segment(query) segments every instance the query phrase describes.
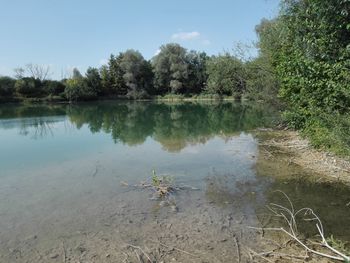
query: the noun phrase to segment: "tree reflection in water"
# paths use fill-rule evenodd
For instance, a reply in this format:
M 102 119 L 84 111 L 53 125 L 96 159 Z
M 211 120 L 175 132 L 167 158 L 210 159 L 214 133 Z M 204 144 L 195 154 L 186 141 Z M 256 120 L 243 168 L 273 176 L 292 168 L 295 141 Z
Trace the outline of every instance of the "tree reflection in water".
M 0 107 L 0 127 L 5 128 L 16 127 L 20 129 L 20 133 L 37 139 L 55 135 L 52 126 L 55 122 L 62 121 L 67 117 L 71 129 L 72 124 L 77 130 L 86 125 L 92 133 L 109 133 L 115 143 L 119 142 L 131 146 L 144 143 L 148 137 L 152 137 L 162 145 L 164 149 L 170 152 L 177 152 L 183 149 L 188 144 L 204 143 L 214 136 L 229 137 L 243 131 L 248 131 L 260 127 L 268 127 L 277 119 L 278 113 L 271 107 L 259 104 L 246 104 L 226 102 L 188 103 L 162 103 L 140 102 L 99 102 L 94 104 L 87 103 L 75 105 L 58 105 L 50 106 L 40 105 Z

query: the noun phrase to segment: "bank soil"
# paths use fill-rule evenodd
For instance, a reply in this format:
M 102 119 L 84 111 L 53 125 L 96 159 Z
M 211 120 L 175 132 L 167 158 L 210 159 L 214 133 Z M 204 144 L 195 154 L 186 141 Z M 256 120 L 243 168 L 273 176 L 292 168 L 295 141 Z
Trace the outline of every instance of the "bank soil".
M 260 157 L 257 164 L 262 166 L 266 169 L 273 166 L 280 166 L 281 169 L 272 169 L 279 172 L 277 173 L 272 173 L 273 176 L 282 177 L 286 174 L 285 170 L 296 168 L 304 170 L 306 173 L 314 175 L 309 179 L 321 181 L 336 181 L 350 184 L 350 160 L 346 158 L 342 158 L 334 155 L 334 154 L 313 148 L 308 141 L 300 136 L 298 132 L 294 131 L 261 130 L 256 134 L 260 141 L 259 144 L 259 151 Z

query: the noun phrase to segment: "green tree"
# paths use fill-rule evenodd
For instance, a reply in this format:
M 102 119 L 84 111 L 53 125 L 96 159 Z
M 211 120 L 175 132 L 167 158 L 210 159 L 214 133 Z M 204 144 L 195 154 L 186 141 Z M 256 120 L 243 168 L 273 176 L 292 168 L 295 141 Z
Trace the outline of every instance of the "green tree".
M 188 80 L 188 64 L 186 60 L 186 49 L 182 47 L 178 44 L 171 43 L 166 45 L 161 46 L 159 54 L 154 57 L 152 61 L 153 68 L 154 72 L 154 83 L 157 94 L 174 93 L 183 93 L 186 87 L 185 86 Z
M 113 94 L 122 95 L 126 95 L 127 93 L 127 87 L 123 77 L 125 73 L 122 69 L 120 64 L 123 57 L 123 53 L 118 53 L 120 54 L 116 57 L 113 55 L 111 55 L 108 64 L 109 74 L 109 78 L 111 86 L 110 88 Z
M 350 148 L 349 133 L 350 83 L 350 0 L 283 0 L 280 13 L 275 20 L 265 20 L 256 28 L 259 36 L 260 57 L 271 61 L 272 68 L 278 79 L 280 85 L 279 96 L 287 103 L 288 109 L 283 113 L 290 126 L 301 130 L 303 134 L 308 136 L 314 146 L 320 146 L 341 154 L 349 154 Z
M 89 89 L 90 89 L 97 95 L 101 95 L 102 93 L 102 80 L 100 76 L 99 70 L 97 68 L 89 67 L 85 75 L 85 80 Z
M 112 90 L 112 79 L 109 71 L 109 67 L 107 65 L 103 65 L 100 69 L 101 85 L 101 90 L 102 95 L 110 95 L 113 93 Z
M 81 100 L 89 100 L 94 99 L 98 96 L 96 92 L 92 87 L 88 85 L 88 83 L 81 74 L 77 68 L 73 69 L 73 74 L 72 78 L 66 81 L 65 96 L 70 102 Z
M 288 103 L 291 109 L 287 115 L 292 123 L 297 127 L 303 127 L 306 120 L 311 118 L 321 112 L 327 112 L 331 114 L 335 112 L 343 113 L 349 110 L 350 104 L 350 47 L 349 43 L 350 35 L 350 0 L 331 0 L 327 1 L 317 0 L 289 1 L 285 0 L 281 9 L 280 19 L 283 26 L 280 32 L 281 42 L 281 47 L 275 50 L 277 55 L 275 59 L 276 68 L 282 84 L 280 94 Z
M 42 90 L 42 84 L 40 80 L 29 77 L 24 77 L 26 78 L 18 79 L 15 84 L 15 89 L 18 95 L 29 98 L 30 97 L 41 97 L 43 93 Z
M 15 88 L 15 82 L 17 81 L 9 77 L 0 77 L 0 97 L 10 97 L 13 95 Z
M 152 84 L 152 74 L 148 65 L 148 63 L 143 57 L 140 52 L 133 50 L 126 50 L 122 55 L 120 62 L 120 69 L 124 72 L 123 77 L 125 84 L 127 87 L 127 96 L 133 98 L 142 98 L 148 96 L 147 92 Z
M 243 62 L 228 53 L 227 54 L 212 57 L 208 60 L 207 65 L 207 72 L 208 76 L 207 85 L 207 92 L 211 93 L 215 93 L 221 95 L 230 95 L 240 98 L 245 90 L 246 85 L 245 80 L 245 73 L 244 66 Z
M 186 84 L 186 92 L 189 93 L 197 94 L 201 93 L 204 89 L 207 81 L 207 77 L 206 65 L 208 58 L 208 57 L 205 52 L 197 52 L 192 50 L 187 54 L 186 59 L 186 60 L 188 64 L 188 80 Z
M 250 99 L 267 101 L 270 103 L 280 103 L 278 96 L 279 88 L 280 84 L 278 80 L 274 62 L 277 58 L 278 53 L 275 51 L 281 49 L 280 32 L 281 28 L 280 23 L 280 19 L 276 18 L 272 20 L 262 19 L 259 25 L 257 25 L 255 29 L 258 37 L 257 47 L 259 52 L 257 57 L 245 63 L 246 79 L 246 92 L 245 97 Z
M 279 87 L 279 82 L 276 74 L 273 67 L 270 62 L 266 57 L 259 56 L 251 61 L 245 62 L 246 80 L 246 85 L 245 98 L 253 100 L 263 101 L 268 102 L 272 104 L 280 104 L 280 101 L 278 97 Z
M 54 96 L 60 95 L 64 92 L 65 88 L 65 86 L 61 81 L 49 80 L 44 80 L 42 83 L 42 88 L 45 94 L 48 95 L 56 95 Z

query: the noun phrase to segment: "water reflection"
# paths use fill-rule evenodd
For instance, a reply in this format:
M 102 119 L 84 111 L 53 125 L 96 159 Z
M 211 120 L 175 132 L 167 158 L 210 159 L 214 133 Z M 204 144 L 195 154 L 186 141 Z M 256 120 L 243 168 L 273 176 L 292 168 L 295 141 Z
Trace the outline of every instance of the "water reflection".
M 115 143 L 121 142 L 130 146 L 143 144 L 149 136 L 161 143 L 165 150 L 172 152 L 177 152 L 183 149 L 186 145 L 204 143 L 214 136 L 219 136 L 223 138 L 227 138 L 242 131 L 247 131 L 257 127 L 270 126 L 277 115 L 276 111 L 263 105 L 227 103 L 187 103 L 177 104 L 155 103 L 118 103 L 112 102 L 92 104 L 43 106 L 0 106 L 0 129 L 18 129 L 20 134 L 37 138 L 54 135 L 52 124 L 63 121 L 66 115 L 70 123 L 77 129 L 87 126 L 91 133 L 109 133 Z

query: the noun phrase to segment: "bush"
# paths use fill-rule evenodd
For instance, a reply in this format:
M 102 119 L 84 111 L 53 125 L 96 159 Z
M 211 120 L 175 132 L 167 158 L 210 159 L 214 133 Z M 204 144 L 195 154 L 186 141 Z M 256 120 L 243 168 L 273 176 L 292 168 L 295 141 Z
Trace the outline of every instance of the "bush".
M 20 96 L 29 98 L 32 97 L 39 97 L 43 94 L 42 85 L 41 81 L 37 79 L 31 78 L 21 78 L 23 79 L 18 79 L 15 84 L 15 89 L 16 91 Z
M 64 93 L 65 93 L 65 97 L 70 101 L 87 100 L 89 100 L 97 98 L 97 95 L 95 91 L 87 85 L 86 81 L 82 78 L 77 78 L 73 79 L 68 79 L 66 82 L 66 87 Z
M 134 99 L 138 100 L 142 99 L 146 99 L 150 98 L 150 97 L 146 91 L 144 90 L 136 90 L 135 89 L 128 91 L 128 92 L 126 96 L 129 99 Z
M 221 95 L 236 96 L 234 97 L 240 98 L 243 93 L 244 93 L 246 86 L 244 65 L 241 60 L 227 53 L 228 54 L 221 55 L 214 57 L 210 58 L 207 63 L 207 72 L 208 76 L 207 83 L 206 92 L 211 93 L 215 93 Z
M 336 114 L 328 115 L 330 114 L 319 113 L 318 117 L 313 117 L 305 121 L 305 125 L 302 131 L 302 134 L 308 137 L 312 145 L 318 148 L 322 148 L 326 150 L 331 151 L 339 155 L 350 156 L 350 115 L 344 115 Z
M 55 96 L 59 95 L 64 92 L 65 88 L 65 86 L 62 82 L 51 80 L 45 80 L 42 85 L 43 85 L 43 89 L 45 93 L 45 94 L 50 95 L 55 95 Z
M 9 77 L 0 77 L 0 96 L 3 97 L 10 97 L 12 96 L 14 92 L 15 80 Z
M 171 101 L 182 100 L 186 97 L 185 96 L 181 94 L 177 94 L 169 93 L 170 94 L 166 94 L 163 96 L 157 96 L 156 99 L 159 100 L 167 100 Z

